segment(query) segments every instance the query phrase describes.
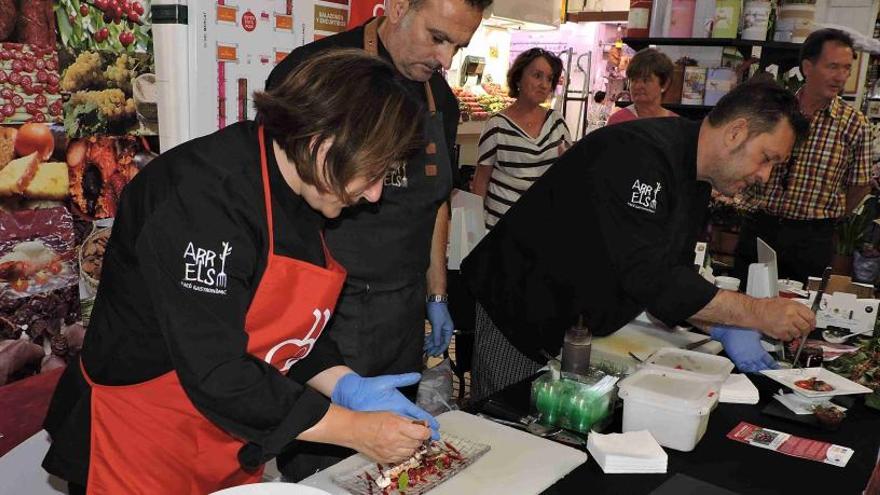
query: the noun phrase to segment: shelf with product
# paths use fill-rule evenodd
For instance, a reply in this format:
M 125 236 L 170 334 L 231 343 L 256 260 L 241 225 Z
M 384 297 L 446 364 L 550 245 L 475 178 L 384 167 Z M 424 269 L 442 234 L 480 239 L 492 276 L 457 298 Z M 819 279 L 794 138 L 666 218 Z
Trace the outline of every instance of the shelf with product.
M 724 78 L 734 78 L 734 83 L 742 78 L 741 73 L 746 68 L 732 68 L 742 64 L 755 64 L 760 71 L 772 65 L 779 67 L 777 73 L 784 74 L 797 65 L 801 43 L 771 41 L 747 40 L 735 38 L 635 38 L 629 37 L 622 40 L 635 51 L 648 47 L 716 47 L 724 50 L 733 47 L 735 56 L 741 57 L 740 61 L 732 64 L 724 63 L 730 67 L 728 74 L 720 74 Z M 702 118 L 713 108 L 714 104 L 663 103 L 663 107 L 685 117 L 696 119 Z M 714 72 L 722 69 L 714 68 L 703 68 L 702 80 L 696 84 L 706 87 L 705 96 L 708 100 L 708 90 L 707 79 L 712 80 Z M 629 102 L 622 102 L 617 106 L 626 106 Z M 690 76 L 682 76 L 686 80 L 690 81 Z M 724 86 L 729 90 L 733 83 Z M 698 93 L 696 102 L 699 102 L 700 98 Z M 713 101 L 717 101 L 717 93 Z M 689 84 L 685 82 L 686 89 Z M 726 54 L 721 58 L 727 58 Z
M 651 46 L 688 46 L 711 47 L 735 47 L 742 55 L 746 59 L 754 57 L 760 61 L 759 68 L 764 68 L 773 64 L 779 66 L 780 71 L 786 71 L 797 65 L 801 43 L 736 39 L 732 38 L 628 38 L 623 38 L 623 42 L 636 51 Z
M 717 0 L 709 3 L 696 0 L 654 0 L 650 2 L 631 0 L 631 7 L 637 4 L 643 11 L 636 18 L 623 42 L 636 52 L 648 47 L 653 47 L 669 56 L 675 63 L 672 84 L 664 95 L 664 107 L 682 115 L 699 118 L 706 114 L 728 90 L 753 74 L 769 70 L 787 89 L 796 90 L 800 83 L 792 79 L 791 69 L 797 67 L 801 43 L 809 33 L 796 20 L 815 17 L 815 0 L 793 1 L 780 5 L 770 0 Z
M 862 110 L 868 118 L 875 122 L 880 122 L 880 54 L 873 53 L 869 56 L 865 78 L 865 96 L 862 103 Z M 880 14 L 875 22 L 873 35 L 874 39 L 880 39 Z

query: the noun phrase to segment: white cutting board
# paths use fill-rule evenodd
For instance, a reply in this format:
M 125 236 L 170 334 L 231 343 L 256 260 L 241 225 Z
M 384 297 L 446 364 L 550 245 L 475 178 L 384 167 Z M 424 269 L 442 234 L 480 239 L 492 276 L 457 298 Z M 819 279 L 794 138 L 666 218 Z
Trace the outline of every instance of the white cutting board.
M 671 329 L 656 324 L 644 323 L 635 320 L 613 333 L 604 337 L 594 337 L 592 341 L 591 359 L 596 363 L 604 361 L 620 366 L 625 366 L 632 372 L 639 363 L 628 354 L 631 352 L 644 360 L 661 348 L 680 348 L 690 343 L 708 338 L 707 334 L 689 331 L 679 327 Z M 717 354 L 722 350 L 722 345 L 714 340 L 695 349 L 693 351 Z
M 471 494 L 490 495 L 539 494 L 588 459 L 585 452 L 550 441 L 519 430 L 498 424 L 461 411 L 450 411 L 437 416 L 441 430 L 455 436 L 490 445 L 491 449 L 473 464 L 429 493 L 433 495 L 460 495 Z M 349 472 L 368 461 L 362 455 L 355 455 L 344 460 L 339 463 L 300 482 L 301 484 L 319 488 L 333 494 L 343 495 L 349 493 L 331 482 L 332 476 Z

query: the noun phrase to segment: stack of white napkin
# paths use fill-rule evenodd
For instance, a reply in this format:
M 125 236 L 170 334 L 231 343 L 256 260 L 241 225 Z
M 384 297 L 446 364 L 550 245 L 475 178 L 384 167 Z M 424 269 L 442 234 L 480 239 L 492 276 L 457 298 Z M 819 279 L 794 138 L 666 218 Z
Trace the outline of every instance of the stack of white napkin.
M 745 374 L 731 374 L 722 386 L 720 394 L 720 402 L 725 403 L 756 404 L 759 402 L 759 391 Z
M 602 434 L 591 432 L 588 438 L 587 449 L 605 473 L 666 473 L 668 456 L 647 429 L 617 434 Z

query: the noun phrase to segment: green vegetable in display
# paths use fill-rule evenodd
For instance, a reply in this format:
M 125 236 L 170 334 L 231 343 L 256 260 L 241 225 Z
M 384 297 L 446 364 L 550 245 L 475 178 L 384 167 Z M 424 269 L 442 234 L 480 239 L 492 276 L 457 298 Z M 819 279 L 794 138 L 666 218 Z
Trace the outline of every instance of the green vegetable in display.
M 866 405 L 880 410 L 880 335 L 867 339 L 860 339 L 856 344 L 861 348 L 857 352 L 843 356 L 825 365 L 828 369 L 849 379 L 872 389 L 874 393 L 866 398 Z
M 107 127 L 105 120 L 101 115 L 96 104 L 91 102 L 86 104 L 77 106 L 70 111 L 65 113 L 64 124 L 69 136 L 77 136 L 97 134 Z
M 408 472 L 403 471 L 398 478 L 398 491 L 403 492 L 407 490 L 409 483 L 409 479 Z

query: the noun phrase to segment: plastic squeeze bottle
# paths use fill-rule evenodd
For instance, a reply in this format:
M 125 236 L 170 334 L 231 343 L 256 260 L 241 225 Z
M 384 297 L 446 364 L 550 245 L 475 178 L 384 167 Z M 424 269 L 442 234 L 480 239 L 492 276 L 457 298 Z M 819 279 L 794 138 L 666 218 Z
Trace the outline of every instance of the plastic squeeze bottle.
M 581 375 L 585 375 L 589 368 L 590 360 L 592 335 L 589 329 L 584 323 L 582 315 L 579 315 L 577 324 L 569 328 L 564 337 L 562 356 L 562 372 Z

